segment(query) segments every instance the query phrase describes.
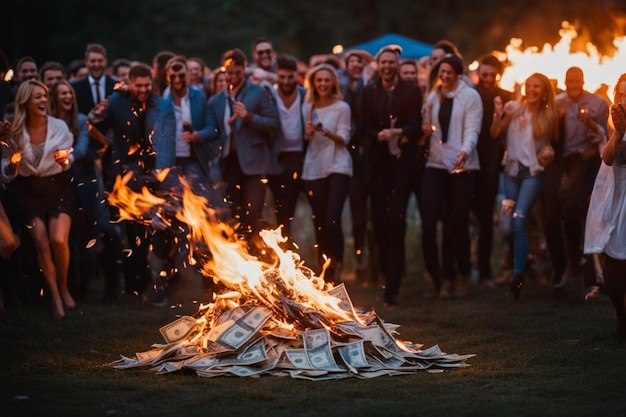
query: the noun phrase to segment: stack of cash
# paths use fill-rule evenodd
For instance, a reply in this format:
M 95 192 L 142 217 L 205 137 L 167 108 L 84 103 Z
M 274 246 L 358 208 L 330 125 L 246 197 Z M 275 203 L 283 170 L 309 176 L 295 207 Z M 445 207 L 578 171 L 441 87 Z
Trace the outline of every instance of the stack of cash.
M 328 295 L 340 299 L 339 306 L 355 320 L 338 322 L 313 328 L 310 323 L 303 323 L 302 316 L 291 324 L 278 316 L 275 309 L 261 304 L 237 303 L 237 295 L 232 292 L 218 297 L 214 303 L 204 306 L 193 316 L 183 316 L 159 329 L 166 343 L 152 345 L 152 349 L 138 354 L 133 358 L 123 356 L 109 365 L 118 369 L 148 367 L 160 374 L 188 369 L 203 377 L 228 376 L 248 376 L 266 374 L 313 380 L 337 379 L 350 377 L 369 378 L 385 375 L 402 375 L 424 370 L 439 372 L 446 369 L 469 366 L 466 362 L 473 354 L 460 355 L 445 353 L 436 345 L 424 350 L 422 345 L 396 339 L 398 325 L 386 323 L 373 312 L 357 313 L 343 284 L 328 291 Z M 293 301 L 287 311 L 294 311 Z

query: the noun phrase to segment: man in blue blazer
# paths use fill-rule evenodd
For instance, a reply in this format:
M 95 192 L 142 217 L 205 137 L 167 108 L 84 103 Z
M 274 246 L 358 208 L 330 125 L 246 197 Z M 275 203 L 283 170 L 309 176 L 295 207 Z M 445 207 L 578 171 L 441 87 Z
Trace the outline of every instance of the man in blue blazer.
M 166 65 L 166 74 L 168 82 L 168 87 L 165 91 L 163 97 L 173 105 L 176 122 L 175 139 L 176 165 L 180 167 L 184 176 L 197 188 L 202 185 L 206 186 L 210 173 L 212 155 L 210 139 L 213 128 L 208 125 L 207 101 L 203 92 L 197 89 L 189 88 L 187 82 L 187 59 L 180 54 L 170 59 Z
M 153 95 L 151 69 L 146 64 L 135 64 L 130 68 L 127 89 L 116 90 L 108 100 L 101 101 L 89 114 L 89 120 L 105 131 L 112 129 L 113 133 L 109 171 L 112 177 L 132 171 L 140 177 L 154 169 L 169 168 L 175 166 L 175 132 L 176 122 L 172 102 Z M 136 223 L 127 223 L 126 229 L 131 256 L 125 261 L 126 290 L 131 293 L 143 293 L 151 279 L 146 261 L 151 240 L 146 238 L 149 234 L 145 227 Z M 105 178 L 105 188 L 109 190 L 115 178 Z
M 151 91 L 151 68 L 144 64 L 137 64 L 130 68 L 127 90 L 121 89 L 114 92 L 108 101 L 99 103 L 89 114 L 89 118 L 92 123 L 99 123 L 106 132 L 109 128 L 113 130 L 112 150 L 112 159 L 114 166 L 112 170 L 114 175 L 121 174 L 129 169 L 138 168 L 140 172 L 147 173 L 154 169 L 160 169 L 175 166 L 175 132 L 176 122 L 173 107 L 170 101 L 153 95 Z
M 225 71 L 228 88 L 212 97 L 208 102 L 209 120 L 212 143 L 220 154 L 227 201 L 231 204 L 232 213 L 235 219 L 242 222 L 245 231 L 256 231 L 261 227 L 262 212 L 267 186 L 267 176 L 281 172 L 281 168 L 277 160 L 278 151 L 281 147 L 279 132 L 280 124 L 275 104 L 272 100 L 272 95 L 262 87 L 249 82 L 245 79 L 246 55 L 238 48 L 225 52 L 222 61 Z

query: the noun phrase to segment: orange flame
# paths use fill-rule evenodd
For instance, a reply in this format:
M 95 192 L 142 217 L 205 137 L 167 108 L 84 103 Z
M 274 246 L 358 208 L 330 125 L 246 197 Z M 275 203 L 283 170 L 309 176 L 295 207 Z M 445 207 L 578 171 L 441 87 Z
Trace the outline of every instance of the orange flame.
M 229 224 L 217 220 L 215 211 L 204 197 L 194 193 L 191 186 L 181 176 L 179 180 L 183 187 L 182 195 L 176 197 L 181 203 L 175 214 L 176 219 L 188 225 L 190 246 L 194 248 L 202 247 L 207 249 L 211 259 L 200 265 L 202 274 L 213 279 L 226 287 L 231 292 L 218 295 L 216 302 L 208 306 L 201 305 L 200 309 L 221 309 L 226 306 L 232 308 L 252 301 L 262 303 L 274 312 L 272 319 L 278 327 L 288 328 L 293 325 L 282 312 L 282 304 L 286 298 L 295 302 L 303 308 L 318 312 L 327 319 L 329 323 L 352 321 L 363 322 L 355 312 L 348 312 L 340 307 L 341 300 L 329 293 L 333 286 L 314 274 L 295 252 L 280 248 L 286 241 L 279 229 L 261 231 L 260 236 L 267 247 L 275 256 L 272 263 L 261 260 L 249 253 L 246 241 L 239 239 L 235 231 Z M 128 186 L 133 174 L 129 173 L 122 177 L 118 177 L 109 199 L 110 204 L 118 206 L 121 219 L 148 222 L 158 208 L 167 204 L 166 199 L 154 195 L 145 187 L 139 192 L 132 191 Z M 159 175 L 159 180 L 163 180 L 164 175 Z
M 617 52 L 612 56 L 600 54 L 597 47 L 590 42 L 586 42 L 586 51 L 572 51 L 572 42 L 578 35 L 574 27 L 569 22 L 564 21 L 559 32 L 561 38 L 559 42 L 553 46 L 546 42 L 541 50 L 536 46 L 532 46 L 522 49 L 522 39 L 513 38 L 503 52 L 495 52 L 496 56 L 504 57 L 509 64 L 501 77 L 500 84 L 503 88 L 513 91 L 517 85 L 522 85 L 526 78 L 535 72 L 541 72 L 551 79 L 557 80 L 558 88 L 565 89 L 564 80 L 567 69 L 573 66 L 581 67 L 585 75 L 585 89 L 592 92 L 596 91 L 604 84 L 608 86 L 608 91 L 612 91 L 614 85 L 620 74 L 625 71 L 624 64 L 626 60 L 626 36 L 616 37 L 613 42 Z

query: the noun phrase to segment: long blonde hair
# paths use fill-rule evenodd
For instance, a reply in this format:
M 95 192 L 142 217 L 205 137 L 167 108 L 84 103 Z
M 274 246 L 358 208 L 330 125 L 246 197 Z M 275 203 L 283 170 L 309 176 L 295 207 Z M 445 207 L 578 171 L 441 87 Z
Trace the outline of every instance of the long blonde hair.
M 24 130 L 29 122 L 28 115 L 26 108 L 26 104 L 29 100 L 35 88 L 40 87 L 44 89 L 47 95 L 48 89 L 45 84 L 37 80 L 26 80 L 19 86 L 14 103 L 15 107 L 14 114 L 14 118 L 9 135 L 9 137 L 7 141 L 11 150 L 15 152 L 23 150 L 23 138 Z
M 50 114 L 54 117 L 60 118 L 58 105 L 59 87 L 61 85 L 67 86 L 72 94 L 72 107 L 62 120 L 64 120 L 76 140 L 78 136 L 78 119 L 77 121 L 78 108 L 76 96 L 75 92 L 71 84 L 65 80 L 60 80 L 50 89 Z
M 534 73 L 526 79 L 536 78 L 542 84 L 544 95 L 542 96 L 540 105 L 536 108 L 531 108 L 527 106 L 525 99 L 523 107 L 527 108 L 532 115 L 533 136 L 536 141 L 545 141 L 549 142 L 558 140 L 558 115 L 556 109 L 556 96 L 553 84 L 544 74 L 538 73 Z
M 334 67 L 329 64 L 323 63 L 317 65 L 309 70 L 307 74 L 305 87 L 308 89 L 305 97 L 305 101 L 311 104 L 319 100 L 319 96 L 314 87 L 314 78 L 317 73 L 322 70 L 326 70 L 330 73 L 333 84 L 331 92 L 332 96 L 338 100 L 343 98 L 340 87 L 338 74 Z

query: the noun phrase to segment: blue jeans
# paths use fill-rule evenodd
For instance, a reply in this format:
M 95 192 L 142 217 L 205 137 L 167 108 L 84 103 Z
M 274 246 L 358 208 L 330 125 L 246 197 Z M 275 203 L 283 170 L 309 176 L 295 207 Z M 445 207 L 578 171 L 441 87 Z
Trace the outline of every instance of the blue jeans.
M 523 275 L 526 266 L 528 254 L 528 249 L 527 218 L 541 191 L 544 181 L 544 173 L 543 171 L 536 175 L 531 175 L 527 167 L 520 165 L 518 174 L 514 177 L 504 175 L 504 189 L 505 197 L 515 201 L 515 206 L 513 211 L 512 230 L 513 236 L 514 274 Z M 505 235 L 507 242 L 511 242 L 510 229 Z

